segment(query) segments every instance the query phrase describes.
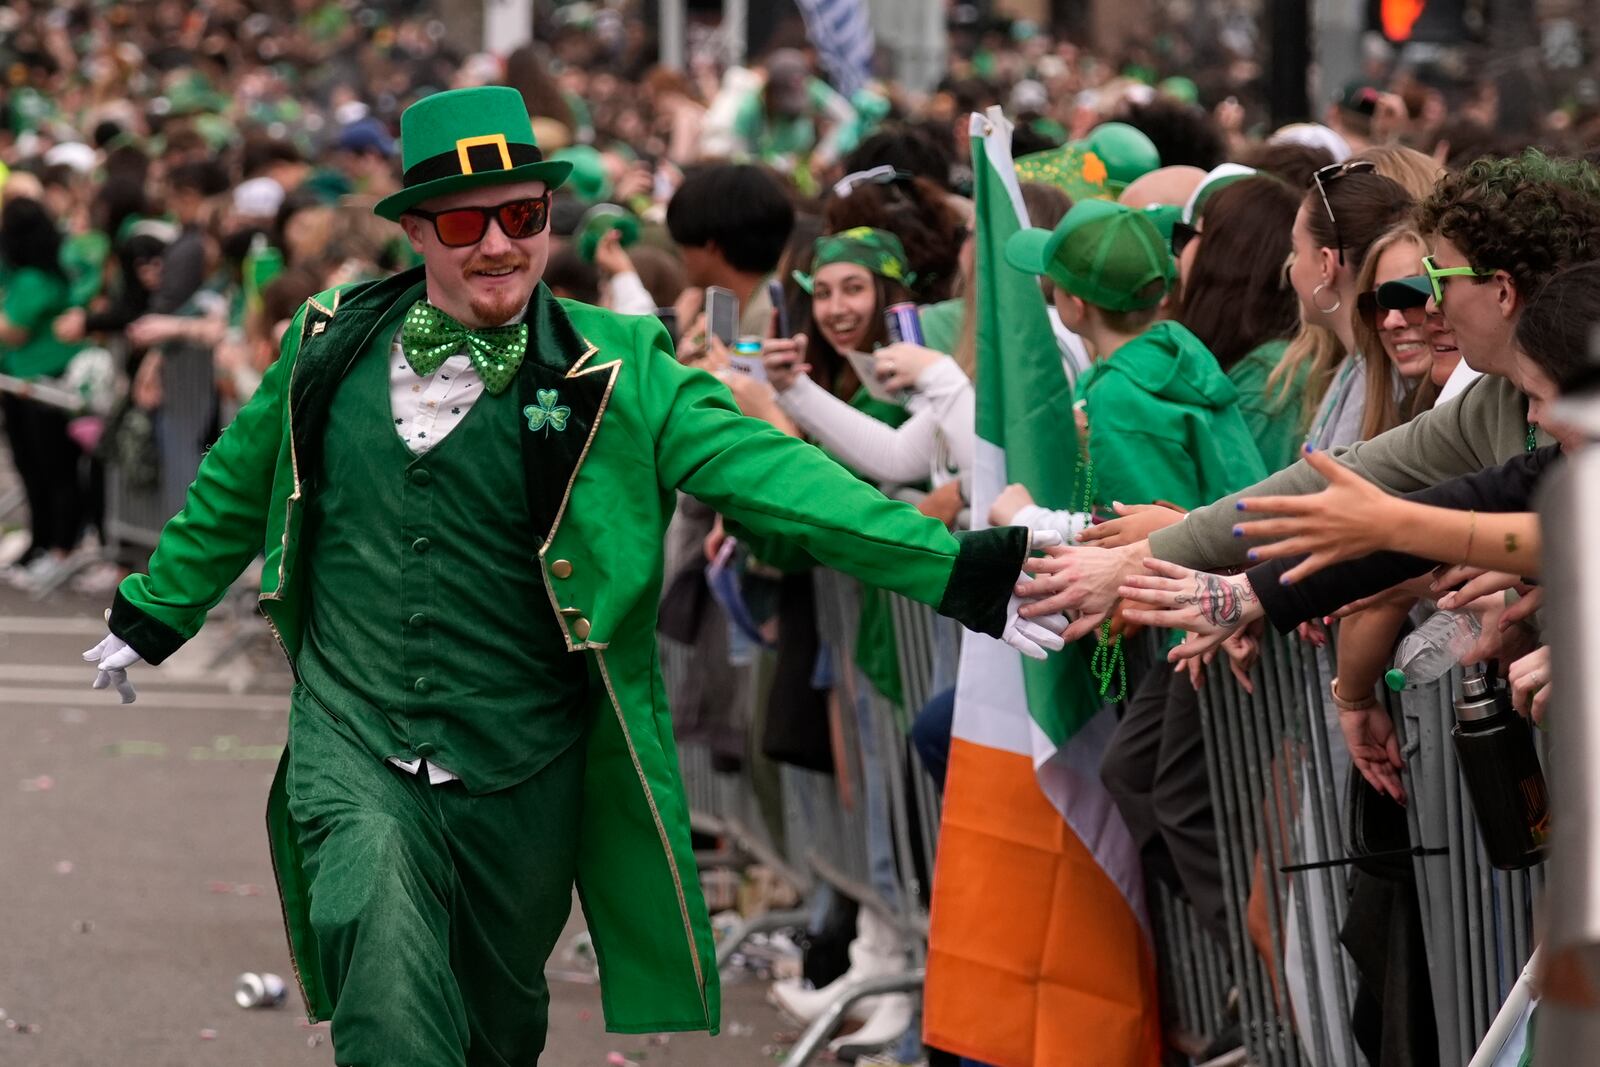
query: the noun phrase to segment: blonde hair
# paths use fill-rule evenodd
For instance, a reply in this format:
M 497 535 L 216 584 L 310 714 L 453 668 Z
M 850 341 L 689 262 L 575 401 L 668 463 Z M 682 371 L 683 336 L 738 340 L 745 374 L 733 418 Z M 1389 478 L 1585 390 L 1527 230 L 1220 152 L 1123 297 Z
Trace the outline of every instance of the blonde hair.
M 1409 420 L 1418 413 L 1431 407 L 1439 392 L 1427 376 L 1414 388 L 1406 384 L 1406 396 L 1397 399 L 1394 386 L 1398 373 L 1383 342 L 1375 321 L 1360 314 L 1359 303 L 1351 311 L 1353 335 L 1357 350 L 1366 362 L 1366 397 L 1360 436 L 1362 440 L 1370 439 Z M 1374 242 L 1358 274 L 1356 285 L 1356 293 L 1368 293 L 1375 287 L 1378 261 L 1388 249 L 1407 242 L 1418 248 L 1419 257 L 1428 253 L 1428 245 L 1420 233 L 1408 222 L 1394 227 Z
M 1288 344 L 1277 365 L 1268 376 L 1266 392 L 1275 392 L 1274 405 L 1280 407 L 1286 402 L 1302 367 L 1307 367 L 1300 416 L 1301 429 L 1309 426 L 1338 367 L 1347 355 L 1343 344 L 1331 329 L 1302 320 L 1299 331 Z
M 1351 158 L 1370 161 L 1375 164 L 1377 174 L 1400 184 L 1414 200 L 1420 201 L 1431 195 L 1440 178 L 1446 173 L 1446 169 L 1430 156 L 1411 148 L 1396 143 L 1369 147 Z

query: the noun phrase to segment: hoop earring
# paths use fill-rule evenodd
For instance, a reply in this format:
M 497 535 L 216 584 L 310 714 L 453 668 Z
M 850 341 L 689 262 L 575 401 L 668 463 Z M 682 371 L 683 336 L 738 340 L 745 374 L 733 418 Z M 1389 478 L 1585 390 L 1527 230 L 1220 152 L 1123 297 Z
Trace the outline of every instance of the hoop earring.
M 1311 296 L 1311 302 L 1316 309 L 1322 314 L 1329 315 L 1336 313 L 1340 308 L 1342 304 L 1342 298 L 1336 295 L 1336 299 L 1331 307 L 1325 308 L 1316 302 L 1316 296 L 1320 293 L 1329 288 L 1327 283 L 1319 283 L 1315 288 Z

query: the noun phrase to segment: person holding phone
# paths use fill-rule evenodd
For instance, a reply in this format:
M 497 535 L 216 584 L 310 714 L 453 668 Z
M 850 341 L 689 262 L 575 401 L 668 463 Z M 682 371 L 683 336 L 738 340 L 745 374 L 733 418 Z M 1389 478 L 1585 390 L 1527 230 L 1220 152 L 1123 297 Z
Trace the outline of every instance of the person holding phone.
M 883 485 L 908 485 L 928 481 L 935 489 L 970 477 L 975 446 L 974 393 L 971 381 L 951 357 L 920 345 L 902 342 L 880 347 L 888 338 L 883 312 L 893 304 L 907 302 L 910 273 L 900 240 L 885 230 L 861 227 L 821 237 L 815 243 L 812 274 L 796 276 L 811 296 L 811 332 L 769 340 L 763 347 L 764 364 L 779 407 L 812 439 L 851 468 Z M 872 373 L 871 388 L 866 381 L 849 402 L 809 377 L 809 360 L 819 356 L 857 367 Z M 903 408 L 882 399 L 906 393 Z
M 404 185 L 374 210 L 401 225 L 424 265 L 392 277 L 317 293 L 295 314 L 277 363 L 201 464 L 183 510 L 168 523 L 145 572 L 122 582 L 109 614 L 109 635 L 86 654 L 97 686 L 134 700 L 129 667 L 160 663 L 190 639 L 249 562 L 265 552 L 260 603 L 296 674 L 285 752 L 268 803 L 268 826 L 297 980 L 312 1020 L 328 1019 L 341 1064 L 537 1063 L 545 1042 L 550 995 L 543 972 L 579 889 L 600 964 L 607 1025 L 621 1032 L 718 1029 L 720 1000 L 713 936 L 695 870 L 687 806 L 671 739 L 655 636 L 665 533 L 676 490 L 698 498 L 759 536 L 789 540 L 823 564 L 918 600 L 1035 656 L 1060 647 L 1065 618 L 1022 624 L 1013 590 L 1031 549 L 1060 541 L 1014 526 L 961 535 L 870 488 L 804 444 L 740 414 L 717 379 L 677 362 L 660 323 L 554 297 L 545 282 L 552 197 L 572 169 L 540 152 L 520 92 L 493 85 L 424 96 L 401 115 Z

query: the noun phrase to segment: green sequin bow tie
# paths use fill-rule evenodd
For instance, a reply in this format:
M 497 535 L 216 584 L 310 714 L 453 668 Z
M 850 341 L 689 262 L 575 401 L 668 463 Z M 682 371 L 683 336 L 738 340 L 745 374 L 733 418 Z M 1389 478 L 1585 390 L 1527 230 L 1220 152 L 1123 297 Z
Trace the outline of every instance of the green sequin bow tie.
M 528 340 L 528 325 L 521 323 L 472 330 L 424 300 L 416 304 L 407 312 L 401 329 L 400 340 L 406 361 L 417 374 L 429 377 L 450 357 L 466 350 L 489 392 L 498 395 L 510 384 L 523 360 Z

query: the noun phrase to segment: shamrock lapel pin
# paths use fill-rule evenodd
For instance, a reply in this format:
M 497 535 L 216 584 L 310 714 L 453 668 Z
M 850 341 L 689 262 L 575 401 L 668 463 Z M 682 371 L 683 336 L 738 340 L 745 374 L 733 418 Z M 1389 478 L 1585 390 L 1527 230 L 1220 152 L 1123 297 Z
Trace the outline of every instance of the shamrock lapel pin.
M 527 417 L 529 431 L 543 431 L 547 435 L 552 428 L 558 432 L 565 430 L 570 413 L 570 408 L 564 405 L 557 405 L 558 395 L 556 390 L 539 389 L 536 393 L 538 404 L 525 406 L 522 413 Z

